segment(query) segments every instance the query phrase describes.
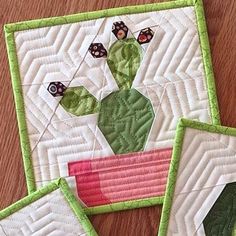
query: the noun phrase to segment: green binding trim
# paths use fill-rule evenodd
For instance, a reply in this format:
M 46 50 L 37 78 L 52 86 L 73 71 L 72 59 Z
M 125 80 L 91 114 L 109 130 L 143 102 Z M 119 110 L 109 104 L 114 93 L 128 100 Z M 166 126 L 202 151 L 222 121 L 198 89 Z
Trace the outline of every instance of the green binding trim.
M 19 69 L 17 55 L 14 38 L 14 33 L 12 32 L 6 32 L 5 36 L 6 38 L 7 46 L 7 50 L 9 57 L 10 72 L 11 74 L 13 90 L 15 102 L 17 118 L 18 122 L 20 139 L 21 148 L 23 157 L 24 168 L 26 177 L 26 181 L 28 192 L 31 193 L 35 191 L 36 187 L 33 168 L 31 158 L 31 151 L 29 138 L 27 128 L 25 113 L 24 101 L 23 96 L 21 84 L 21 81 Z
M 101 214 L 105 213 L 118 211 L 125 210 L 140 208 L 153 206 L 154 205 L 158 205 L 162 204 L 164 200 L 164 196 L 160 197 L 154 197 L 136 200 L 132 200 L 128 201 L 115 203 L 107 205 L 100 206 L 94 207 L 85 208 L 84 210 L 87 216 L 88 215 L 92 215 Z
M 202 0 L 195 0 L 195 13 L 196 15 L 200 42 L 202 54 L 204 67 L 205 71 L 205 75 L 207 82 L 207 86 L 209 102 L 211 113 L 212 123 L 217 125 L 221 125 L 219 110 L 217 98 L 216 93 L 216 88 L 215 84 L 213 68 L 211 56 L 211 52 L 210 48 L 208 35 L 206 22 L 204 13 L 204 9 Z
M 163 206 L 162 213 L 158 235 L 159 236 L 166 236 L 168 227 L 171 208 L 174 193 L 178 169 L 181 156 L 182 149 L 184 138 L 184 136 L 186 128 L 191 128 L 209 132 L 213 133 L 217 133 L 227 135 L 236 136 L 236 129 L 217 125 L 212 125 L 204 123 L 191 120 L 183 119 L 182 118 L 179 122 L 177 129 L 176 134 L 173 151 L 170 166 L 168 178 L 166 192 Z
M 99 103 L 94 96 L 89 93 L 83 86 L 79 86 L 81 87 L 77 87 L 67 88 L 61 100 L 60 99 L 60 103 L 64 109 L 68 112 L 73 114 L 77 116 L 81 116 L 96 113 L 99 111 Z
M 182 149 L 183 139 L 185 131 L 185 127 L 183 126 L 183 122 L 181 119 L 176 130 L 176 134 L 174 144 L 171 161 L 169 169 L 168 178 L 166 187 L 166 191 L 163 205 L 161 218 L 160 225 L 158 233 L 159 236 L 165 236 L 167 231 L 169 217 L 171 205 L 173 197 L 174 190 L 175 184 L 175 180 L 177 176 L 177 172 L 179 164 L 180 159 L 179 158 L 181 154 Z
M 86 215 L 83 209 L 78 202 L 76 198 L 71 191 L 65 179 L 61 178 L 57 180 L 52 182 L 44 187 L 27 196 L 15 203 L 1 211 L 0 212 L 0 221 L 30 204 L 36 201 L 41 198 L 57 189 L 60 189 L 76 216 L 78 220 L 81 224 L 87 235 L 93 236 L 97 236 L 97 234 L 94 229 L 92 225 Z
M 86 13 L 81 13 L 73 15 L 28 21 L 10 24 L 4 26 L 8 51 L 10 68 L 17 112 L 17 117 L 19 126 L 21 145 L 26 176 L 27 185 L 29 193 L 35 191 L 36 187 L 32 165 L 31 158 L 30 147 L 25 116 L 24 104 L 22 94 L 20 74 L 18 64 L 14 38 L 14 32 L 19 31 L 33 29 L 77 22 L 101 18 L 104 17 L 109 17 L 126 14 L 142 13 L 147 12 L 164 10 L 187 7 L 191 6 L 195 6 L 197 18 L 198 24 L 200 41 L 203 45 L 202 49 L 204 65 L 206 72 L 208 92 L 210 101 L 211 113 L 213 123 L 218 124 L 220 121 L 215 91 L 214 78 L 212 72 L 212 68 L 209 45 L 206 30 L 206 26 L 204 18 L 204 14 L 201 0 L 178 0 L 174 1 L 136 6 L 129 6 Z M 117 206 L 116 210 L 124 210 L 122 203 L 119 204 L 111 204 L 109 209 L 109 211 L 113 211 L 113 205 Z M 103 206 L 95 208 L 99 209 L 94 212 L 108 212 L 108 206 Z M 151 201 L 140 205 L 141 207 L 154 205 Z M 135 201 L 131 201 L 135 207 L 136 199 Z M 161 203 L 158 200 L 156 204 Z
M 112 74 L 121 90 L 130 89 L 132 85 L 134 78 L 139 67 L 142 59 L 142 49 L 140 45 L 135 38 L 127 38 L 129 39 L 118 40 L 109 48 L 107 62 Z
M 86 233 L 91 236 L 98 236 L 96 232 L 91 223 L 87 217 L 84 210 L 73 193 L 72 193 L 70 188 L 67 183 L 65 179 L 61 178 L 59 180 L 59 185 L 58 185 L 63 193 L 68 202 L 70 206 L 73 210 L 76 215 L 77 218 L 82 225 Z
M 184 7 L 193 6 L 196 0 L 175 0 L 177 1 L 164 2 L 162 3 L 148 4 L 136 6 L 126 6 L 118 8 L 108 9 L 96 11 L 87 12 L 64 16 L 40 19 L 15 23 L 5 25 L 5 31 L 9 32 L 13 32 L 32 29 L 51 26 L 73 23 L 90 20 L 106 17 L 119 16 L 117 15 L 131 14 L 147 12 L 152 11 L 157 11 L 171 9 Z
M 52 182 L 48 185 L 40 189 L 16 202 L 8 207 L 0 211 L 0 220 L 2 220 L 7 217 L 16 212 L 20 210 L 31 203 L 36 201 L 41 198 L 45 195 L 50 193 L 58 188 L 59 180 L 55 180 L 57 181 Z

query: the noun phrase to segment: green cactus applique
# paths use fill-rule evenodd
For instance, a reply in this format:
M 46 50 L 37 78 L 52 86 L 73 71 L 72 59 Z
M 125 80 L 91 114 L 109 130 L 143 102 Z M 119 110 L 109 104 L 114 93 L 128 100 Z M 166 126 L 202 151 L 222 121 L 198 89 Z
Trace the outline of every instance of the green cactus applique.
M 211 209 L 206 216 L 203 222 L 204 227 L 206 236 L 214 236 L 212 235 L 221 236 L 235 236 L 236 234 L 236 183 L 234 182 L 232 183 L 226 184 L 226 185 L 222 192 Z
M 137 41 L 136 39 L 130 38 L 128 39 L 118 40 L 110 47 L 107 60 L 108 65 L 120 89 L 130 89 L 133 81 L 142 59 L 142 49 L 140 45 Z
M 94 58 L 101 58 L 107 57 L 107 63 L 116 82 L 120 90 L 113 92 L 99 102 L 96 98 L 87 91 L 83 86 L 72 88 L 61 88 L 61 82 L 52 82 L 49 86 L 48 91 L 54 96 L 62 96 L 60 103 L 65 110 L 77 116 L 81 116 L 96 113 L 98 113 L 98 126 L 108 142 L 115 154 L 120 154 L 132 152 L 136 152 L 144 150 L 145 145 L 155 116 L 150 100 L 133 88 L 131 88 L 138 69 L 142 60 L 142 48 L 140 44 L 150 42 L 153 36 L 153 31 L 149 28 L 141 30 L 137 39 L 133 38 L 126 38 L 128 34 L 128 27 L 121 21 L 113 24 L 112 31 L 118 40 L 110 46 L 108 52 L 101 43 L 92 43 L 88 50 Z
M 99 103 L 94 96 L 93 96 L 82 86 L 78 86 L 80 87 L 74 87 L 66 89 L 62 98 L 60 102 L 63 108 L 74 115 L 79 116 L 96 113 L 99 111 Z
M 236 182 L 227 184 L 211 209 L 206 216 L 203 222 L 204 227 L 206 235 L 207 236 L 215 235 L 222 236 L 231 236 L 235 235 L 236 215 Z

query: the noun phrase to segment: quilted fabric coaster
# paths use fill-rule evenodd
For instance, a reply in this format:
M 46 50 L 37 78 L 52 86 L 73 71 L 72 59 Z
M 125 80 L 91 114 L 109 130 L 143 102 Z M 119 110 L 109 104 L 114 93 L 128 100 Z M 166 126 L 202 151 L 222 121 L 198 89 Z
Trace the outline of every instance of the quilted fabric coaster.
M 59 179 L 55 181 L 15 203 L 4 210 L 0 211 L 0 235 L 23 236 L 43 236 L 47 235 L 64 236 L 95 236 L 97 235 L 90 222 L 84 212 L 82 208 L 78 203 L 74 195 L 70 191 L 65 179 Z
M 222 236 L 235 235 L 236 217 L 235 211 L 236 193 L 236 129 L 220 126 L 213 125 L 182 119 L 178 126 L 168 180 L 166 196 L 164 203 L 159 233 L 159 236 L 170 235 L 195 235 L 208 236 L 217 235 Z
M 88 209 L 87 213 L 96 213 L 145 206 L 162 203 L 171 154 L 173 140 L 178 119 L 185 117 L 219 125 L 219 116 L 206 27 L 201 0 L 179 0 L 164 3 L 120 8 L 6 25 L 5 29 L 18 119 L 28 187 L 30 193 L 59 177 L 65 177 L 78 197 Z

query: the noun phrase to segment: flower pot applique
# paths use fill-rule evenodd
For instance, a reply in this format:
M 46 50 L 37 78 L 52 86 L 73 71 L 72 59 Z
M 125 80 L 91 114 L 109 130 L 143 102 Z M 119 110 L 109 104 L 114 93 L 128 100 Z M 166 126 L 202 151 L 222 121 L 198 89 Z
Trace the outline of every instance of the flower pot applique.
M 74 115 L 79 116 L 98 113 L 98 126 L 115 154 L 122 154 L 143 151 L 155 116 L 152 105 L 149 99 L 131 86 L 142 61 L 143 53 L 141 44 L 149 43 L 153 39 L 154 32 L 149 28 L 142 29 L 139 33 L 137 39 L 133 37 L 128 38 L 128 28 L 123 21 L 113 22 L 112 32 L 115 36 L 117 40 L 110 46 L 108 50 L 100 43 L 94 42 L 89 46 L 88 51 L 96 61 L 102 58 L 106 58 L 108 66 L 120 90 L 111 93 L 100 101 L 99 101 L 82 86 L 66 88 L 61 82 L 53 82 L 49 85 L 48 90 L 53 96 L 61 96 L 60 105 L 68 112 Z

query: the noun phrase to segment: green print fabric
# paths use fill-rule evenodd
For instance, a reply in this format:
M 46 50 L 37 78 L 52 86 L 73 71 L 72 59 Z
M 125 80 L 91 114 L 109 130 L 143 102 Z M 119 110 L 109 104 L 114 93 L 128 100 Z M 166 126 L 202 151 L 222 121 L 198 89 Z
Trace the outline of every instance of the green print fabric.
M 154 117 L 154 113 L 151 102 L 145 97 L 136 90 L 132 89 L 128 90 L 122 90 L 111 94 L 103 100 L 101 104 L 101 108 L 99 113 L 98 126 L 106 138 L 109 143 L 115 154 L 121 154 L 125 153 L 141 151 L 143 150 L 151 127 L 153 122 Z
M 116 41 L 110 48 L 108 54 L 107 62 L 112 74 L 116 81 L 120 89 L 127 89 L 131 88 L 131 86 L 142 59 L 142 49 L 140 45 L 137 41 L 137 40 L 133 38 L 128 38 L 130 39 L 125 39 Z
M 215 203 L 207 215 L 203 222 L 206 236 L 235 236 L 236 234 L 235 228 L 236 220 L 236 183 L 229 183 L 231 184 L 227 184 Z
M 83 86 L 79 86 L 81 87 L 77 87 L 67 88 L 67 89 L 64 93 L 64 95 L 61 100 L 60 103 L 66 111 L 75 115 L 78 116 L 86 115 L 91 114 L 98 112 L 99 108 L 99 104 L 95 97 L 88 92 Z

